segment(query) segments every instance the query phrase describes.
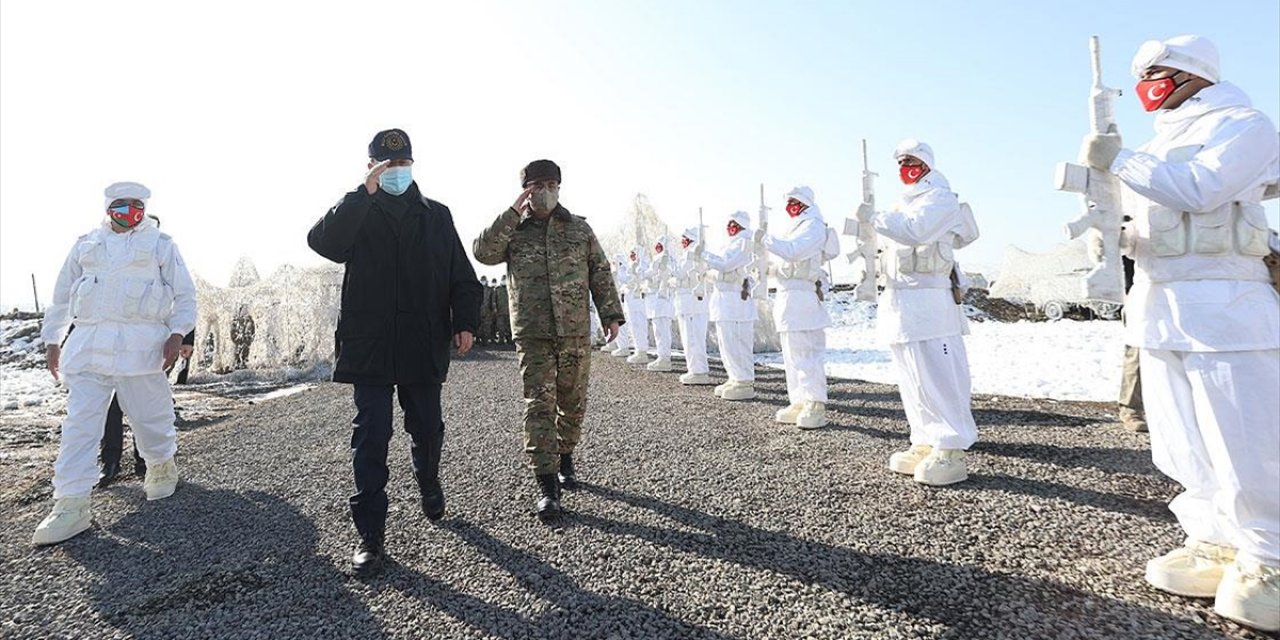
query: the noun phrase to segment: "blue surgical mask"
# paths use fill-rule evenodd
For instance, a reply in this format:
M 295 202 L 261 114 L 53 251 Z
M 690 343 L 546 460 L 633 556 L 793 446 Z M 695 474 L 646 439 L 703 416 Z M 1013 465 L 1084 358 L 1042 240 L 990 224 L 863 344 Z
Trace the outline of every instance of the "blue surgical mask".
M 413 181 L 410 166 L 395 166 L 387 168 L 379 177 L 379 187 L 388 193 L 397 196 L 403 194 L 408 188 Z

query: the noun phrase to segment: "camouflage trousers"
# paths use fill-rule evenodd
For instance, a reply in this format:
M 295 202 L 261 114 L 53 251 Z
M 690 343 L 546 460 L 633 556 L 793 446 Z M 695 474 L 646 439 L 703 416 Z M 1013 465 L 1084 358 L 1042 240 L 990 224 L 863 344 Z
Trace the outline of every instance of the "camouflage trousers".
M 520 366 L 525 404 L 524 421 L 525 451 L 535 475 L 558 472 L 560 455 L 572 453 L 579 441 L 586 409 L 591 350 L 589 337 L 582 336 L 550 339 L 516 339 L 516 348 Z

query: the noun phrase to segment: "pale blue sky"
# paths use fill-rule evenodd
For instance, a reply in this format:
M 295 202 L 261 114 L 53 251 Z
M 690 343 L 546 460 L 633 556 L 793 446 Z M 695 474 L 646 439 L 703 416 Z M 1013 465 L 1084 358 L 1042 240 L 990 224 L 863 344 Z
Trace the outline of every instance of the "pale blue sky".
M 233 1 L 202 7 L 181 3 L 5 3 L 0 9 L 0 305 L 29 305 L 29 273 L 36 272 L 47 302 L 57 270 L 76 236 L 94 227 L 102 208 L 101 189 L 112 180 L 140 180 L 153 189 L 152 210 L 163 217 L 194 271 L 222 285 L 239 255 L 252 255 L 265 275 L 282 263 L 319 264 L 304 244 L 307 227 L 363 176 L 367 140 L 380 128 L 406 128 L 415 146 L 415 176 L 425 192 L 451 206 L 466 244 L 519 193 L 516 174 L 527 160 L 549 156 L 564 167 L 563 202 L 605 234 L 640 191 L 674 227 L 693 224 L 700 205 L 712 223 L 737 208 L 755 211 L 761 181 L 774 207 L 792 185 L 809 183 L 829 221 L 838 224 L 859 199 L 859 139 L 868 137 L 881 203 L 889 204 L 900 189 L 889 153 L 901 137 L 916 136 L 935 147 L 938 167 L 977 214 L 983 238 L 960 254 L 968 267 L 995 270 L 1008 244 L 1041 251 L 1062 240 L 1060 228 L 1077 211 L 1078 199 L 1051 188 L 1054 163 L 1073 160 L 1087 125 L 1088 36 L 1101 35 L 1105 82 L 1126 92 L 1118 101 L 1119 125 L 1129 147 L 1149 139 L 1152 121 L 1132 96 L 1128 63 L 1141 41 L 1186 33 L 1206 34 L 1220 47 L 1224 78 L 1241 86 L 1274 121 L 1280 113 L 1280 4 L 1272 0 L 1129 2 L 621 2 L 313 3 L 294 5 Z

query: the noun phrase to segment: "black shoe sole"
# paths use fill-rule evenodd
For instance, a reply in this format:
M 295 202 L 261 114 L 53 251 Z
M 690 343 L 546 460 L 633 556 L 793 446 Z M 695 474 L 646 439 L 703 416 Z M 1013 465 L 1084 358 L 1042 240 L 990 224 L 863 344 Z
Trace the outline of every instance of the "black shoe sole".
M 558 479 L 561 488 L 567 490 L 576 491 L 579 487 L 575 477 L 569 477 L 559 476 Z

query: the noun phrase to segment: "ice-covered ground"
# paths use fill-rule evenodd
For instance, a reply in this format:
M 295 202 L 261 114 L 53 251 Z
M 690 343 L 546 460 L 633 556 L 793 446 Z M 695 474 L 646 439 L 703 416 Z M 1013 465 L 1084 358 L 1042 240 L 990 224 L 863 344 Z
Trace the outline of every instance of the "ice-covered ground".
M 1069 400 L 1112 401 L 1118 396 L 1123 348 L 1120 323 L 1113 321 L 1080 321 L 1065 320 L 1057 322 L 970 322 L 970 334 L 965 339 L 975 393 Z M 837 293 L 829 306 L 834 326 L 828 330 L 826 372 L 829 376 L 894 384 L 898 382 L 887 346 L 878 341 L 875 334 L 875 304 L 852 302 L 848 295 Z M 756 362 L 781 369 L 781 353 L 758 354 Z M 969 316 L 981 313 L 968 308 Z

